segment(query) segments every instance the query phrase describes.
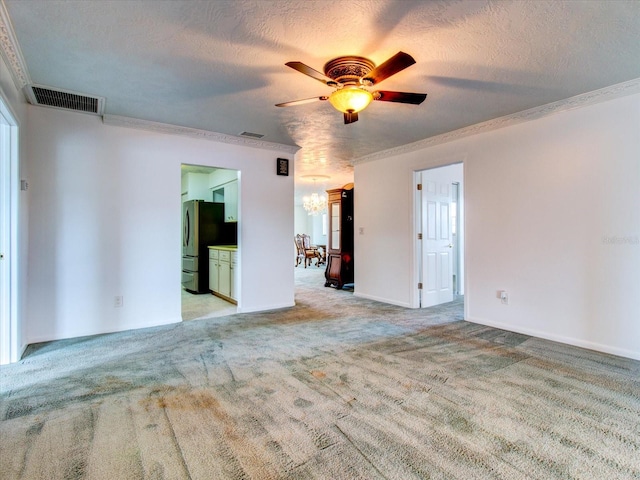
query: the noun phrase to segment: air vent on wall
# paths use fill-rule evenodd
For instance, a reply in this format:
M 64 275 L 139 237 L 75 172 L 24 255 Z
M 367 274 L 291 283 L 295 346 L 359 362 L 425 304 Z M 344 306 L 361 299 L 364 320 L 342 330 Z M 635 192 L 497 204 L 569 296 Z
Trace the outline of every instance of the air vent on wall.
M 104 112 L 105 97 L 92 96 L 70 91 L 39 85 L 28 85 L 24 87 L 26 96 L 31 104 L 35 105 L 44 106 L 98 115 L 102 115 Z
M 252 138 L 259 139 L 265 137 L 263 136 L 265 135 L 256 133 L 248 132 L 244 131 L 239 134 L 239 136 L 247 137 Z

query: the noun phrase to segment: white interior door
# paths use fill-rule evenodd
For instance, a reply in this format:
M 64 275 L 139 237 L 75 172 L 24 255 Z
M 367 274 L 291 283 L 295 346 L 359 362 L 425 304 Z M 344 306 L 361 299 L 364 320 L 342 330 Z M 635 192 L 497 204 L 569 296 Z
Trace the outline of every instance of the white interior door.
M 421 307 L 427 307 L 453 301 L 453 295 L 453 255 L 452 220 L 451 214 L 452 192 L 452 184 L 446 172 L 440 172 L 435 169 L 421 172 L 421 177 L 422 190 L 420 190 L 422 235 L 422 264 L 421 268 L 422 288 L 422 296 Z

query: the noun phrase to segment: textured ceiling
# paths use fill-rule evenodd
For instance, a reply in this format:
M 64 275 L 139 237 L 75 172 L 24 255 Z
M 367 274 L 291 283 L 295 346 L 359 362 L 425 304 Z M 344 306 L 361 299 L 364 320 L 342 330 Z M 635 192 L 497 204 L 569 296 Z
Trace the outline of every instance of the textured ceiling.
M 151 0 L 105 1 L 4 0 L 32 82 L 106 97 L 106 113 L 236 135 L 244 131 L 264 134 L 265 141 L 301 146 L 296 165 L 296 184 L 300 193 L 314 183 L 299 176 L 317 174 L 332 176 L 323 186 L 331 188 L 353 180 L 350 160 L 471 125 L 640 77 L 640 1 L 628 1 L 434 1 L 388 0 L 278 1 L 256 0 L 211 1 Z M 380 83 L 380 89 L 427 93 L 429 98 L 420 106 L 375 102 L 361 113 L 359 122 L 344 126 L 341 114 L 324 102 L 277 109 L 276 103 L 329 94 L 330 88 L 283 65 L 288 61 L 300 61 L 320 71 L 328 60 L 341 55 L 361 55 L 379 64 L 399 51 L 408 52 L 418 63 Z

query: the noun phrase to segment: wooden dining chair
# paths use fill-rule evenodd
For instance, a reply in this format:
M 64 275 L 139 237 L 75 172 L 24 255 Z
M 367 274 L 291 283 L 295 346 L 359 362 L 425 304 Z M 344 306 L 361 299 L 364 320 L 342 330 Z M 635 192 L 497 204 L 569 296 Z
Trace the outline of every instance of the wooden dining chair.
M 304 263 L 305 269 L 311 263 L 314 258 L 319 259 L 318 249 L 310 245 L 310 237 L 305 234 L 297 234 L 295 237 L 295 242 L 297 250 L 296 268 L 302 260 Z

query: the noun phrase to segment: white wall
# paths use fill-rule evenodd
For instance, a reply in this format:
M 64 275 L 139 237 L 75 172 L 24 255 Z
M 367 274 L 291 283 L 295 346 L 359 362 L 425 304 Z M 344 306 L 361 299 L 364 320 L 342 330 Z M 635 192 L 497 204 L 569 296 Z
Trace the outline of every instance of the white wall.
M 325 228 L 325 232 L 328 227 L 327 221 L 327 211 L 322 212 L 315 216 L 310 216 L 312 228 L 311 236 L 311 240 L 312 244 L 317 245 L 327 245 L 327 234 L 323 233 L 323 220 L 326 225 Z
M 436 152 L 428 156 L 421 152 L 414 153 L 374 162 L 356 164 L 354 171 L 355 180 L 354 207 L 354 248 L 355 295 L 415 309 L 419 304 L 417 285 L 418 280 L 416 242 L 415 193 L 414 176 L 416 171 L 462 162 L 465 156 L 461 153 L 452 155 Z M 362 227 L 363 234 L 359 233 Z
M 301 205 L 296 205 L 294 209 L 294 226 L 295 234 L 311 234 L 312 226 L 310 221 L 310 217 L 311 218 Z
M 640 208 L 640 95 L 633 95 L 577 109 L 374 162 L 355 165 L 355 182 L 358 187 L 355 203 L 356 232 L 364 226 L 366 235 L 356 235 L 355 274 L 356 294 L 387 299 L 391 303 L 414 306 L 412 283 L 414 270 L 412 180 L 414 171 L 464 160 L 466 239 L 466 277 L 465 315 L 468 320 L 598 350 L 640 359 Z M 510 306 L 502 305 L 495 292 L 503 289 L 509 292 Z
M 293 231 L 293 177 L 276 176 L 275 161 L 287 153 L 225 144 L 211 141 L 103 125 L 98 117 L 28 106 L 28 158 L 31 200 L 29 224 L 30 229 L 27 337 L 28 343 L 181 321 L 181 168 L 181 163 L 236 169 L 242 176 L 239 246 L 242 251 L 240 312 L 293 306 L 293 273 L 291 267 L 291 239 Z M 114 308 L 115 295 L 124 296 L 124 308 Z
M 315 245 L 327 245 L 327 235 L 323 233 L 323 213 L 313 216 L 314 215 L 309 215 L 302 205 L 296 205 L 295 208 L 294 229 L 296 234 L 308 234 L 311 238 L 311 243 Z M 326 209 L 324 213 L 326 215 Z

